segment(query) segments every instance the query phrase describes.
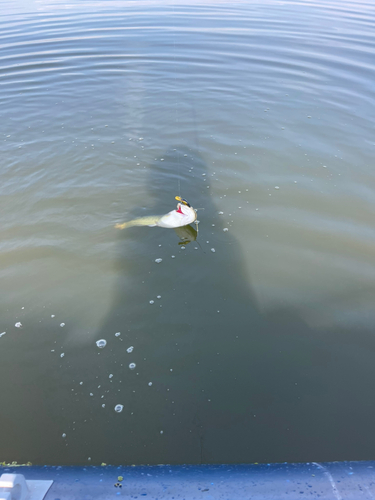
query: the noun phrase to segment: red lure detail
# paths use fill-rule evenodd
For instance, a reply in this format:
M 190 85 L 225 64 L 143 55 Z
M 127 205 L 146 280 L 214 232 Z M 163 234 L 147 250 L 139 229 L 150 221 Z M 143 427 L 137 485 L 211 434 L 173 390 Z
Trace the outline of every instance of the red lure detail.
M 181 206 L 179 206 L 177 210 L 176 211 L 176 212 L 181 214 L 184 215 L 181 209 Z

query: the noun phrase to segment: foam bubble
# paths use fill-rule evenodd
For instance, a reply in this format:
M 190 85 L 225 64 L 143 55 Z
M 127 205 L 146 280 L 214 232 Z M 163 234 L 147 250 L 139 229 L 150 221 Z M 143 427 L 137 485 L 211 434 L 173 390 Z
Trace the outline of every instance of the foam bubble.
M 105 339 L 101 339 L 97 341 L 96 340 L 96 344 L 98 348 L 103 348 L 107 345 L 107 341 Z
M 129 365 L 129 369 L 134 370 L 136 366 L 136 364 L 134 363 L 130 363 Z
M 161 263 L 162 262 L 162 258 L 158 258 L 154 260 L 156 261 L 154 262 L 158 263 Z
M 129 347 L 125 350 L 129 353 L 133 352 L 134 348 L 134 346 L 131 346 Z
M 116 413 L 117 412 L 119 413 L 123 411 L 123 405 L 119 404 L 117 404 L 114 409 Z
M 22 327 L 22 323 L 21 322 L 17 322 L 16 324 L 15 322 L 15 327 L 20 328 Z

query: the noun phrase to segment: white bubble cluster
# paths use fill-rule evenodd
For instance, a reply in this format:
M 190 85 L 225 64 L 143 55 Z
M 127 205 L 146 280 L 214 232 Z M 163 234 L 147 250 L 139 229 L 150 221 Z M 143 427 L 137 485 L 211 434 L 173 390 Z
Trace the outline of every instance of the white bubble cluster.
M 158 258 L 154 260 L 156 261 L 154 262 L 158 263 L 161 263 L 162 262 L 162 258 Z

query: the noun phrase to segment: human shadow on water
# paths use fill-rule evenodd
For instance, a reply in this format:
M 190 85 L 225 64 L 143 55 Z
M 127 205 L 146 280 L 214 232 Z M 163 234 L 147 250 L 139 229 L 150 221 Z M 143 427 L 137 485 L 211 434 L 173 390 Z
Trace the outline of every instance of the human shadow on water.
M 346 333 L 352 338 L 357 333 L 356 358 L 352 359 L 347 348 L 340 343 L 343 332 L 313 330 L 302 321 L 297 311 L 281 309 L 265 316 L 258 309 L 238 243 L 229 231 L 223 231 L 228 219 L 212 201 L 207 188 L 211 174 L 199 152 L 177 147 L 171 149 L 149 169 L 147 203 L 127 215 L 127 219 L 169 212 L 176 194 L 185 198 L 195 207 L 205 209 L 197 212 L 200 220 L 198 239 L 194 241 L 194 231 L 189 229 L 192 242 L 186 246 L 172 229 L 133 227 L 122 231 L 112 230 L 118 249 L 115 265 L 117 280 L 111 309 L 100 330 L 100 337 L 107 339 L 107 345 L 93 361 L 104 404 L 79 431 L 73 449 L 84 462 L 88 449 L 93 463 L 139 464 L 144 463 L 225 463 L 329 460 L 371 458 L 374 437 L 370 431 L 375 413 L 374 404 L 366 400 L 369 392 L 375 389 L 374 365 L 369 354 L 359 355 L 369 338 L 358 332 Z M 344 439 L 348 431 L 355 432 L 355 440 Z M 123 406 L 119 414 L 113 410 L 118 404 Z M 180 181 L 181 193 L 175 191 Z M 368 414 L 362 412 L 366 403 Z

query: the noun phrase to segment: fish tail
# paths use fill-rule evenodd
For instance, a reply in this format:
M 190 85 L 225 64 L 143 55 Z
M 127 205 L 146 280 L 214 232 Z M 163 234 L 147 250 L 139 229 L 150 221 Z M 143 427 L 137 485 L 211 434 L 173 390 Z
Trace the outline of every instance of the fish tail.
M 131 226 L 130 225 L 129 222 L 124 222 L 126 223 L 117 223 L 114 227 L 117 229 L 121 229 L 121 230 Z

